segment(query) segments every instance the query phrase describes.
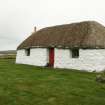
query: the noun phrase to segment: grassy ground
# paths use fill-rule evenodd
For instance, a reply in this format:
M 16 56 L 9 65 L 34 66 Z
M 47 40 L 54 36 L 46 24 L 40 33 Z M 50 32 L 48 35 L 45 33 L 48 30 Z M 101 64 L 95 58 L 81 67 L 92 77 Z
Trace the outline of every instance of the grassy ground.
M 105 84 L 97 83 L 95 80 L 96 73 L 89 73 L 76 71 L 60 70 L 55 70 L 47 68 L 42 68 L 31 66 L 22 65 L 18 65 L 14 64 L 14 60 L 12 59 L 1 59 L 0 62 L 0 105 L 105 105 Z
M 7 54 L 5 55 L 0 56 L 0 59 L 15 59 L 16 58 L 16 54 L 10 54 L 12 55 Z

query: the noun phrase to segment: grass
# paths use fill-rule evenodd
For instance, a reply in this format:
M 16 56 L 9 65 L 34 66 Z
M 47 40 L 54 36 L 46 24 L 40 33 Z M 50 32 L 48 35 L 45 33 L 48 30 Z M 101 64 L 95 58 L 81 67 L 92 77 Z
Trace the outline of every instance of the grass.
M 0 105 L 105 105 L 105 84 L 98 83 L 95 81 L 96 73 L 90 73 L 77 71 L 69 70 L 64 70 L 45 68 L 36 67 L 32 66 L 22 65 L 17 65 L 15 64 L 13 59 L 0 59 Z

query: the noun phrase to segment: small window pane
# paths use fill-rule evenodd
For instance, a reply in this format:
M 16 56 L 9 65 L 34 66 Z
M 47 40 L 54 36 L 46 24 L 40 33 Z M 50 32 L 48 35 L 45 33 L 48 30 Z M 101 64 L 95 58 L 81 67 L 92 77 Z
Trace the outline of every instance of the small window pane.
M 26 49 L 26 56 L 30 56 L 30 48 L 28 49 Z
M 72 58 L 78 58 L 79 56 L 79 49 L 72 49 Z

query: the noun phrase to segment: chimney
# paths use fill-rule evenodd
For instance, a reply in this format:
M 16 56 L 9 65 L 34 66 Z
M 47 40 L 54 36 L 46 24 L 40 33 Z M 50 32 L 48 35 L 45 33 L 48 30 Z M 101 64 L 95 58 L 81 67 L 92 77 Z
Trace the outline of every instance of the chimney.
M 36 25 L 34 28 L 34 32 L 36 32 Z

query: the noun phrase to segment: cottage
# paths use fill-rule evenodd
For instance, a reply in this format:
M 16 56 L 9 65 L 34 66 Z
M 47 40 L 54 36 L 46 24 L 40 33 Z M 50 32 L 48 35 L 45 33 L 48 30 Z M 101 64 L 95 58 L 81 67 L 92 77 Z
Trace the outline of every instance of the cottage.
M 69 24 L 62 25 L 44 28 L 40 30 L 35 32 L 24 41 L 18 46 L 17 51 L 16 63 L 22 64 L 26 64 L 38 66 L 47 66 L 57 68 L 64 68 L 71 69 L 84 70 L 92 72 L 93 71 L 97 71 L 97 72 L 105 70 L 105 27 L 102 25 L 94 21 L 84 21 L 84 22 Z

